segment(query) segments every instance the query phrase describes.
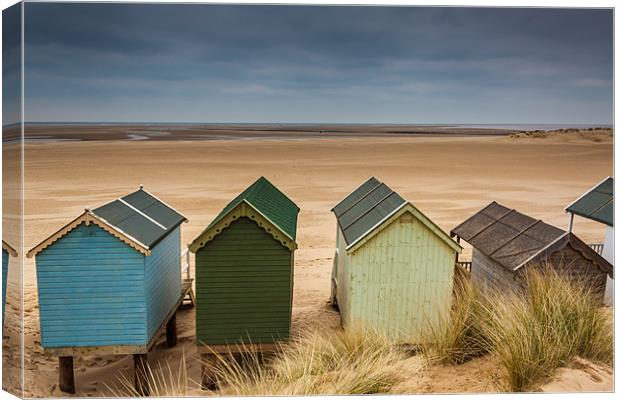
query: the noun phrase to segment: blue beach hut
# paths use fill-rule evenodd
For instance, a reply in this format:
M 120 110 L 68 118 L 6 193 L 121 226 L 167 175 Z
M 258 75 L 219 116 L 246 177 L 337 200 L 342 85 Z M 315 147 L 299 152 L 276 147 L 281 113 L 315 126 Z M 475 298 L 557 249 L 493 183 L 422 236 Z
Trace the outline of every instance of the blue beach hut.
M 48 354 L 59 357 L 59 377 L 61 390 L 71 393 L 75 391 L 73 376 L 73 357 L 79 355 L 135 354 L 137 389 L 147 393 L 146 377 L 140 374 L 146 366 L 146 354 L 152 346 L 159 328 L 167 323 L 168 345 L 174 345 L 176 341 L 176 328 L 175 313 L 192 283 L 182 281 L 181 264 L 180 225 L 187 219 L 173 208 L 140 187 L 137 191 L 97 208 L 86 211 L 46 239 L 27 253 L 27 257 L 36 257 L 36 266 L 42 345 Z
M 3 240 L 2 243 L 2 321 L 4 321 L 4 314 L 6 299 L 6 291 L 8 275 L 9 257 L 17 257 L 17 253 L 15 249 L 14 249 Z

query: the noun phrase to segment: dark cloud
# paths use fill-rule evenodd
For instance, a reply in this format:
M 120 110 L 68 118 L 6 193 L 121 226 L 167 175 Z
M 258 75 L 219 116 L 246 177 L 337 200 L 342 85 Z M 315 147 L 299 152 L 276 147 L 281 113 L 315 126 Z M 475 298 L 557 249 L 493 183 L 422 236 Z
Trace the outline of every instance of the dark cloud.
M 244 115 L 241 105 L 261 100 L 265 120 L 292 120 L 298 115 L 310 115 L 315 121 L 339 118 L 332 109 L 324 110 L 325 96 L 338 97 L 350 118 L 377 119 L 396 118 L 392 111 L 414 103 L 419 112 L 395 114 L 400 122 L 425 116 L 422 102 L 456 105 L 457 109 L 446 113 L 441 120 L 450 121 L 467 116 L 484 121 L 495 121 L 496 115 L 485 115 L 482 105 L 492 98 L 511 96 L 512 113 L 501 112 L 507 122 L 548 119 L 558 122 L 563 118 L 610 121 L 613 67 L 612 10 L 552 9 L 295 6 L 242 6 L 171 4 L 130 4 L 26 3 L 26 104 L 32 119 L 178 119 L 176 110 L 149 115 L 141 106 L 155 101 L 153 96 L 175 96 L 181 104 L 190 98 L 194 103 L 193 120 L 203 120 L 202 108 L 217 101 L 222 114 L 217 120 L 252 120 L 253 114 Z M 114 111 L 107 102 L 136 100 L 136 114 Z M 555 102 L 549 114 L 525 115 L 531 103 Z M 63 100 L 53 109 L 57 117 L 42 105 L 62 94 Z M 393 110 L 370 108 L 379 99 Z M 293 105 L 311 108 L 301 113 Z M 93 109 L 86 109 L 84 104 L 93 104 Z
M 3 100 L 2 104 L 3 120 L 3 125 L 15 124 L 21 120 L 21 33 L 22 29 L 21 20 L 21 4 L 19 3 L 4 10 L 2 17 L 3 21 L 2 30 L 2 71 L 3 79 L 2 92 Z

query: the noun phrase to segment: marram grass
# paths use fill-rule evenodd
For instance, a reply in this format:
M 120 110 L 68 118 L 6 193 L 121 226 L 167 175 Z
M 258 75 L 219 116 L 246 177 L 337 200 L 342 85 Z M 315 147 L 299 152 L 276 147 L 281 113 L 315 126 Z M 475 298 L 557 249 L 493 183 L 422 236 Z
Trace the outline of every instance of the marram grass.
M 482 290 L 468 280 L 458 279 L 455 284 L 453 305 L 450 314 L 440 317 L 440 323 L 427 330 L 423 338 L 423 351 L 430 363 L 461 364 L 484 354 L 492 354 L 504 369 L 505 390 L 516 392 L 534 390 L 558 369 L 576 356 L 611 366 L 613 355 L 613 335 L 610 312 L 603 307 L 592 289 L 582 282 L 567 279 L 543 265 L 538 271 L 533 269 L 525 275 L 526 289 L 521 293 L 503 293 L 489 289 Z M 250 351 L 243 356 L 219 355 L 213 366 L 218 389 L 205 395 L 237 396 L 371 394 L 388 393 L 406 377 L 398 363 L 411 355 L 384 334 L 364 329 L 337 330 L 309 328 L 301 336 L 290 341 L 273 354 L 262 357 Z M 188 379 L 184 357 L 180 366 L 160 365 L 148 371 L 152 396 L 187 396 L 189 385 L 198 386 Z M 137 395 L 131 381 L 121 377 L 119 388 L 111 389 L 112 395 L 127 397 Z
M 185 355 L 183 355 L 178 364 L 172 365 L 167 361 L 163 364 L 158 362 L 155 368 L 147 365 L 146 373 L 149 384 L 150 396 L 155 397 L 182 397 L 188 395 L 188 389 L 191 384 L 187 374 Z M 140 397 L 141 395 L 135 388 L 133 380 L 128 378 L 124 375 L 120 375 L 117 380 L 117 384 L 113 387 L 107 386 L 107 389 L 113 397 Z
M 221 356 L 215 364 L 215 375 L 222 395 L 293 395 L 368 394 L 385 393 L 404 378 L 395 364 L 408 356 L 385 336 L 378 333 L 366 330 L 328 331 L 311 331 L 281 348 L 280 352 L 271 359 L 263 362 L 253 355 L 249 355 L 240 359 L 228 356 Z
M 467 278 L 456 277 L 454 287 L 454 296 L 452 308 L 446 315 L 440 315 L 437 324 L 429 324 L 422 337 L 422 349 L 431 362 L 437 363 L 456 364 L 464 363 L 489 351 L 489 339 L 483 328 L 482 322 L 486 319 L 489 311 L 487 304 L 480 289 Z
M 523 293 L 507 293 L 489 289 L 481 290 L 468 281 L 457 281 L 455 288 L 455 300 L 450 314 L 441 319 L 440 326 L 428 329 L 425 339 L 425 352 L 431 361 L 442 363 L 461 363 L 481 354 L 491 353 L 497 356 L 505 370 L 507 390 L 516 392 L 532 390 L 550 376 L 557 368 L 567 364 L 573 357 L 578 356 L 600 363 L 611 364 L 613 353 L 613 333 L 610 316 L 601 305 L 599 299 L 592 288 L 582 281 L 568 279 L 547 265 L 543 265 L 538 268 L 531 268 L 524 277 L 525 287 Z

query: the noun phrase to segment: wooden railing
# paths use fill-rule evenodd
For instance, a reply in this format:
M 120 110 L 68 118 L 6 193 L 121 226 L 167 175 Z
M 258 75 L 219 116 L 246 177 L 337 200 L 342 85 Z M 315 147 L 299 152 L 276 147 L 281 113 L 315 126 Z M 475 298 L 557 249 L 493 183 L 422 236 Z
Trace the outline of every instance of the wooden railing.
M 600 243 L 597 243 L 593 244 L 587 245 L 600 255 L 602 255 L 604 244 Z
M 456 264 L 458 266 L 469 272 L 471 272 L 472 261 L 457 261 Z
M 182 253 L 180 258 L 181 260 L 181 272 L 182 276 L 185 275 L 184 279 L 191 279 L 190 268 L 190 253 L 188 248 L 186 248 L 183 253 Z

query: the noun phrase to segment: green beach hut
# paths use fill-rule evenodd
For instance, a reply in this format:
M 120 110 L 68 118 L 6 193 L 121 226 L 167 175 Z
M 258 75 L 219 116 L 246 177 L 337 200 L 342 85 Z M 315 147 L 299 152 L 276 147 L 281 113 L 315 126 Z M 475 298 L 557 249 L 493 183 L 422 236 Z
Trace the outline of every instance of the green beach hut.
M 332 209 L 337 219 L 337 243 L 332 275 L 332 302 L 338 306 L 344 327 L 366 328 L 383 332 L 403 342 L 416 341 L 424 329 L 437 323 L 440 315 L 450 309 L 456 256 L 463 249 L 425 215 L 382 182 L 372 177 Z
M 258 351 L 273 349 L 277 342 L 287 340 L 290 336 L 293 281 L 293 271 L 297 221 L 299 207 L 265 178 L 261 177 L 228 204 L 198 237 L 188 247 L 195 255 L 196 277 L 196 338 L 198 346 L 211 352 L 235 352 L 241 343 L 245 349 L 252 348 Z

